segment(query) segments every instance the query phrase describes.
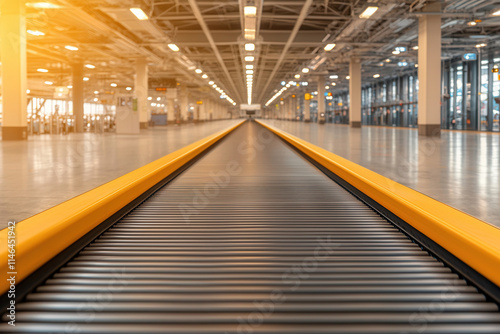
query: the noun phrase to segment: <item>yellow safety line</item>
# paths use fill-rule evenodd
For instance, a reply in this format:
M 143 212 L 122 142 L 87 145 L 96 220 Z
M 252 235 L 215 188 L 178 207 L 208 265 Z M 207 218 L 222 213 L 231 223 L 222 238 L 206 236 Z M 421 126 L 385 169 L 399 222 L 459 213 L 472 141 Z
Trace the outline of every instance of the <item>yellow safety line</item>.
M 227 129 L 214 134 L 174 152 L 116 179 L 18 223 L 15 229 L 15 269 L 9 268 L 8 263 L 9 248 L 7 246 L 8 228 L 0 231 L 0 267 L 3 277 L 0 283 L 0 294 L 9 290 L 8 277 L 8 272 L 16 271 L 16 281 L 19 282 L 108 218 L 146 191 L 210 147 L 243 123 L 243 121 Z
M 349 183 L 411 225 L 497 285 L 500 286 L 500 229 L 407 187 L 330 152 L 262 122 L 257 122 L 276 134 L 305 154 Z

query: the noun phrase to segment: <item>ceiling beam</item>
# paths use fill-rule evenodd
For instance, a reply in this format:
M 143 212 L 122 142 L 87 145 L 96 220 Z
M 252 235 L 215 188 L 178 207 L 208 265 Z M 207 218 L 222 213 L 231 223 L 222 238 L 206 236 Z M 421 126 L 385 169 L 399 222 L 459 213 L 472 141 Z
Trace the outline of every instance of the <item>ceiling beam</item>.
M 231 90 L 235 92 L 237 96 L 235 98 L 242 102 L 242 97 L 239 90 L 237 89 L 235 84 L 222 58 L 215 42 L 214 41 L 210 31 L 206 24 L 198 6 L 195 0 L 189 0 L 189 3 L 197 20 L 201 27 L 212 48 L 217 59 L 225 74 L 227 79 L 231 86 Z
M 300 14 L 298 18 L 285 46 L 284 47 L 280 57 L 277 62 L 268 80 L 262 89 L 258 98 L 257 101 L 261 101 L 266 93 L 268 88 L 276 73 L 280 67 L 282 63 L 298 32 L 303 22 L 307 16 L 310 7 L 311 7 L 313 0 L 306 0 L 303 6 Z

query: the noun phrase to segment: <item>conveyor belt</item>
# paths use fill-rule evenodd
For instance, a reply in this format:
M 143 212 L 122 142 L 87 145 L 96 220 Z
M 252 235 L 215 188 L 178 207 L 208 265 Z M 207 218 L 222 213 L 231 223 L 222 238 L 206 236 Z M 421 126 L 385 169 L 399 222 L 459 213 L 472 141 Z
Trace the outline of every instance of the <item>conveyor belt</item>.
M 395 227 L 326 176 L 267 130 L 254 123 L 248 123 L 238 129 L 194 165 L 118 222 L 17 306 L 16 327 L 2 326 L 0 332 L 22 333 L 370 333 L 500 333 L 500 314 L 496 305 L 409 239 Z

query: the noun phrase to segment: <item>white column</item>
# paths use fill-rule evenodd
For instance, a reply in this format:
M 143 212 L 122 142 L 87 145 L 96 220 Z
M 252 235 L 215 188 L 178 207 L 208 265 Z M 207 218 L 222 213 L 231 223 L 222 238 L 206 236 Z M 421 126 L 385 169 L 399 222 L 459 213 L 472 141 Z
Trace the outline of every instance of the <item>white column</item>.
M 202 103 L 203 104 L 198 105 L 199 109 L 199 116 L 198 121 L 204 122 L 205 120 L 206 122 L 206 99 L 201 99 Z
M 317 97 L 318 115 L 318 123 L 323 124 L 325 123 L 326 119 L 325 98 L 324 94 L 325 92 L 325 77 L 323 76 L 319 76 L 317 82 L 318 87 L 317 88 L 318 93 Z
M 292 118 L 292 100 L 291 96 L 289 96 L 286 101 L 287 109 L 287 120 L 291 120 Z
M 419 45 L 418 56 L 418 75 L 419 81 L 418 104 L 418 129 L 419 135 L 430 136 L 440 136 L 441 89 L 441 15 L 431 15 L 423 15 L 419 17 L 419 36 L 418 41 Z M 428 4 L 422 12 L 440 12 L 441 6 L 439 2 Z
M 2 135 L 3 140 L 27 140 L 27 99 L 26 95 L 27 85 L 26 42 L 26 26 L 25 1 L 21 0 L 6 0 L 1 2 L 0 34 L 1 44 L 0 44 L 2 67 L 2 88 L 3 110 Z
M 311 121 L 310 112 L 310 100 L 306 100 L 305 95 L 310 93 L 304 93 L 304 120 L 305 122 L 309 122 Z M 310 96 L 309 94 L 308 96 Z
M 82 62 L 79 62 L 72 65 L 72 102 L 73 114 L 75 118 L 75 132 L 80 133 L 84 132 L 84 84 L 83 80 L 84 74 L 84 67 Z
M 351 127 L 357 128 L 361 127 L 361 85 L 362 81 L 361 66 L 361 62 L 359 58 L 354 58 L 354 57 L 350 59 L 349 72 L 350 77 L 349 84 L 349 118 Z
M 218 120 L 221 118 L 221 104 L 218 102 L 216 102 L 215 105 L 215 119 Z
M 295 94 L 295 97 L 291 97 L 291 102 L 292 120 L 296 120 L 297 114 L 297 97 Z
M 187 85 L 185 84 L 181 84 L 180 87 L 179 101 L 180 103 L 180 119 L 181 123 L 187 122 L 188 118 L 187 116 L 188 114 L 189 103 Z
M 140 58 L 136 60 L 135 92 L 135 97 L 137 100 L 139 115 L 140 128 L 143 129 L 148 128 L 150 117 L 148 95 L 148 63 L 146 58 Z
M 172 125 L 176 124 L 175 105 L 175 99 L 172 97 L 168 97 L 167 100 L 167 123 L 168 125 Z

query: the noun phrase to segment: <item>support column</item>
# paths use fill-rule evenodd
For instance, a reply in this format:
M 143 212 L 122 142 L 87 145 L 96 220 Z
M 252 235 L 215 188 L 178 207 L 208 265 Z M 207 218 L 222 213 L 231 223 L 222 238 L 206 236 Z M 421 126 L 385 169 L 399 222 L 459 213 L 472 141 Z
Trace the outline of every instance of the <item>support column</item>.
M 317 85 L 318 85 L 317 89 L 318 93 L 317 97 L 318 115 L 318 123 L 323 125 L 326 121 L 325 97 L 325 77 L 323 76 L 319 76 L 318 78 Z
M 288 120 L 288 99 L 286 98 L 284 98 L 283 103 L 283 118 L 284 120 Z
M 148 63 L 146 58 L 141 58 L 136 60 L 135 92 L 135 98 L 137 98 L 139 114 L 140 129 L 144 129 L 148 128 L 150 118 L 148 96 Z
M 167 123 L 168 125 L 172 125 L 176 124 L 175 105 L 175 99 L 172 97 L 167 97 Z
M 309 123 L 307 122 L 311 122 L 310 111 L 310 99 L 306 99 L 306 96 L 310 96 L 309 93 L 305 93 L 304 96 L 304 122 Z
M 181 84 L 179 90 L 180 90 L 179 95 L 180 109 L 180 122 L 183 123 L 187 122 L 188 118 L 188 111 L 189 105 L 188 94 L 187 85 L 185 84 Z
M 418 75 L 419 81 L 418 104 L 418 129 L 419 135 L 430 136 L 440 136 L 440 123 L 441 99 L 440 95 L 441 91 L 441 82 L 440 78 L 441 72 L 441 15 L 423 15 L 419 17 L 419 34 L 418 41 L 419 45 L 418 56 Z M 432 2 L 423 9 L 423 13 L 428 12 L 440 12 L 441 6 L 439 2 Z
M 27 99 L 26 95 L 27 85 L 26 44 L 26 26 L 25 1 L 21 0 L 10 0 L 8 1 L 0 1 L 1 6 L 0 33 L 1 44 L 0 45 L 2 65 L 2 88 L 3 110 L 2 135 L 2 140 L 27 140 Z
M 359 58 L 354 58 L 354 57 L 350 59 L 349 72 L 350 77 L 349 84 L 349 118 L 351 127 L 356 128 L 361 128 L 361 85 L 362 81 L 361 66 L 361 62 Z
M 220 120 L 221 118 L 221 106 L 219 102 L 216 102 L 215 107 L 215 118 L 216 120 Z
M 202 101 L 202 104 L 198 105 L 199 109 L 198 121 L 205 122 L 206 120 L 206 99 L 204 99 L 200 101 Z
M 82 62 L 79 62 L 72 65 L 72 98 L 73 114 L 75 118 L 75 132 L 80 133 L 84 132 L 84 83 L 83 79 L 84 75 L 84 67 Z
M 213 102 L 211 98 L 207 99 L 206 112 L 206 120 L 208 121 L 212 121 L 213 119 Z
M 293 95 L 291 98 L 291 104 L 292 116 L 292 120 L 294 120 L 294 122 L 297 118 L 297 99 L 296 95 Z M 294 96 L 296 97 L 293 97 Z

